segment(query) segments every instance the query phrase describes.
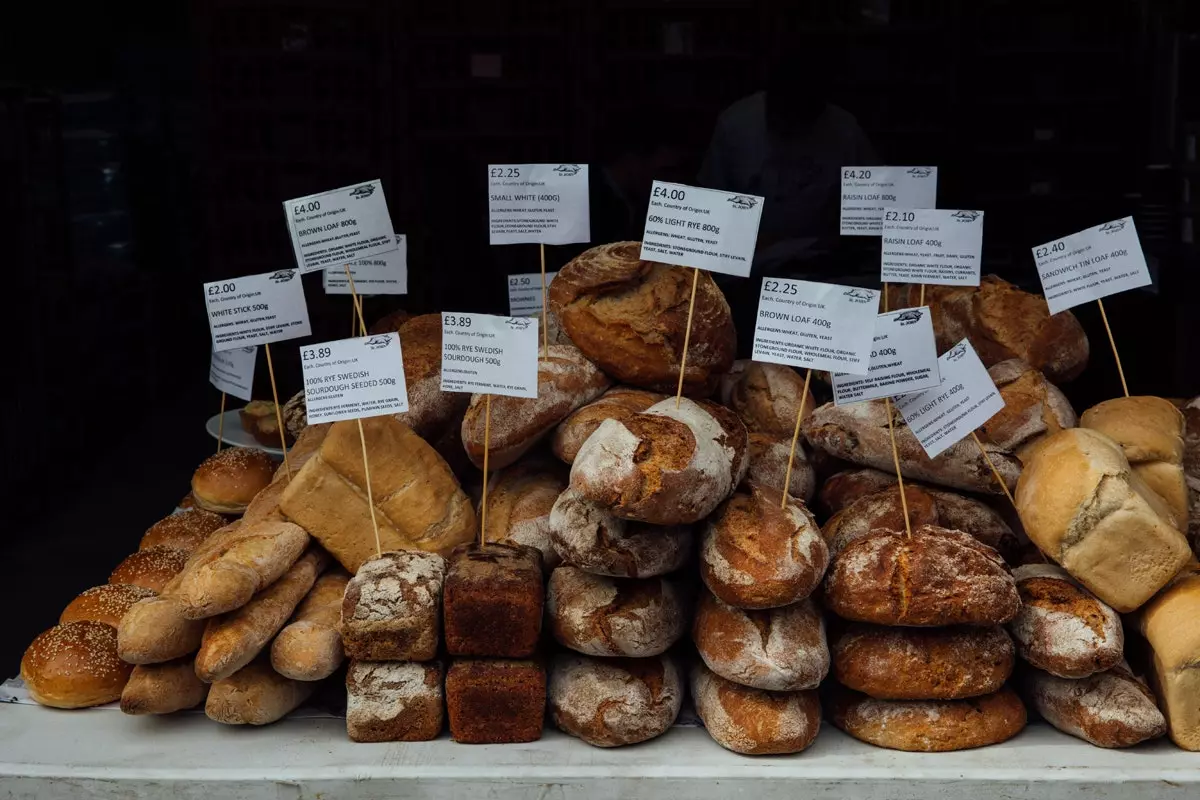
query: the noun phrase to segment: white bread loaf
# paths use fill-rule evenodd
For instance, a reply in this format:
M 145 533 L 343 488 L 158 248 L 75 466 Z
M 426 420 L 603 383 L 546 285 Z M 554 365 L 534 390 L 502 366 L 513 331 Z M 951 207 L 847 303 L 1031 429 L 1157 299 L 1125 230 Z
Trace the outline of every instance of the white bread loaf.
M 1021 609 L 1008 627 L 1015 641 L 1019 655 L 1032 665 L 1061 678 L 1080 678 L 1112 668 L 1123 658 L 1124 636 L 1120 617 L 1062 569 L 1052 564 L 1029 564 L 1016 568 L 1013 573 L 1022 602 Z
M 1152 649 L 1150 680 L 1167 719 L 1169 736 L 1176 745 L 1186 750 L 1200 751 L 1200 568 L 1194 565 L 1182 573 L 1165 589 L 1142 609 L 1138 616 L 1139 627 Z

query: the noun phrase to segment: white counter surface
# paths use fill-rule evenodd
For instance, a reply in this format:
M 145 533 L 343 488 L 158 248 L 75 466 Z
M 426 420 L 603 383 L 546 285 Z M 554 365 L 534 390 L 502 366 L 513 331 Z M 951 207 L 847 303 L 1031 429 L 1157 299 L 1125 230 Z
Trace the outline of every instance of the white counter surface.
M 550 729 L 539 743 L 497 746 L 459 746 L 445 738 L 430 743 L 361 745 L 347 740 L 342 719 L 291 719 L 259 729 L 220 726 L 197 714 L 164 718 L 131 718 L 112 710 L 58 711 L 22 705 L 0 705 L 0 798 L 241 798 L 357 800 L 361 798 L 458 798 L 469 799 L 621 798 L 795 800 L 826 799 L 908 800 L 1022 798 L 1033 800 L 1135 800 L 1139 798 L 1200 798 L 1200 753 L 1183 752 L 1164 740 L 1121 752 L 1096 748 L 1037 723 L 1004 745 L 957 753 L 913 754 L 879 749 L 854 741 L 826 724 L 814 746 L 798 756 L 742 757 L 718 747 L 701 728 L 676 728 L 647 744 L 609 750 L 594 748 Z

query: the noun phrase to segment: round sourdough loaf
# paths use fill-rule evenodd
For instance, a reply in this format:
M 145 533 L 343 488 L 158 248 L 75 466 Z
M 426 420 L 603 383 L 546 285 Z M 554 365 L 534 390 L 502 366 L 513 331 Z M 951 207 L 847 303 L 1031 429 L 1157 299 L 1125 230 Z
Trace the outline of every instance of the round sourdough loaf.
M 802 503 L 789 498 L 786 508 L 781 508 L 781 493 L 777 490 L 751 485 L 749 493 L 737 492 L 707 521 L 701 544 L 701 576 L 712 593 L 730 605 L 742 608 L 762 609 L 789 605 L 805 598 L 819 585 L 828 563 L 828 549 L 812 516 Z
M 750 361 L 745 363 L 728 386 L 723 386 L 722 402 L 736 412 L 750 431 L 772 434 L 790 439 L 794 430 L 804 388 L 804 378 L 790 367 L 778 364 Z M 808 417 L 817 406 L 810 390 L 804 403 L 804 416 Z M 723 394 L 728 391 L 728 400 Z
M 678 717 L 684 693 L 683 679 L 678 665 L 670 655 L 645 658 L 595 658 L 572 653 L 562 653 L 555 657 L 548 678 L 548 699 L 553 721 L 559 729 L 597 747 L 614 747 L 646 741 L 665 733 Z
M 821 721 L 821 706 L 816 691 L 772 692 L 743 686 L 720 677 L 700 663 L 695 663 L 691 673 L 691 691 L 697 712 L 710 736 L 720 745 L 735 752 L 748 755 L 789 754 L 804 751 L 817 737 Z
M 1023 684 L 1028 701 L 1049 723 L 1061 731 L 1100 747 L 1111 748 L 1128 747 L 1165 734 L 1167 727 L 1166 719 L 1157 706 L 1153 693 L 1122 665 L 1110 670 L 1079 679 L 1061 678 L 1036 669 L 1029 669 L 1025 674 Z
M 775 434 L 752 432 L 749 436 L 749 465 L 743 485 L 752 483 L 782 491 L 787 478 L 788 462 L 791 451 L 790 436 L 779 436 Z M 811 499 L 815 491 L 816 475 L 802 444 L 797 443 L 793 459 L 788 493 L 792 498 L 805 502 Z
M 1059 567 L 1049 564 L 1029 564 L 1016 569 L 1013 574 L 1023 604 L 1019 612 L 1009 624 L 1019 655 L 1032 665 L 1062 678 L 1080 678 L 1112 668 L 1123 658 L 1124 648 L 1123 626 L 1119 615 L 1089 592 Z
M 810 600 L 770 610 L 741 610 L 728 605 L 707 592 L 702 592 L 692 629 L 692 638 L 702 659 L 711 670 L 722 677 L 743 685 L 771 691 L 792 691 L 816 688 L 829 671 L 830 656 L 826 641 L 823 617 Z
M 134 666 L 124 662 L 117 656 L 117 632 L 111 625 L 86 620 L 57 625 L 38 635 L 24 653 L 20 667 L 20 675 L 34 700 L 43 705 L 58 708 L 79 708 L 104 704 L 118 700 Z
M 1019 697 L 1007 687 L 988 695 L 962 700 L 877 700 L 838 686 L 832 693 L 830 718 L 834 725 L 857 739 L 884 748 L 914 752 L 944 752 L 968 749 L 1000 743 L 1014 736 L 1024 728 L 1027 720 L 1026 710 Z
M 980 439 L 1014 453 L 1024 462 L 1045 436 L 1076 426 L 1079 420 L 1065 395 L 1040 372 L 1021 359 L 1009 359 L 993 365 L 987 371 L 1004 398 L 1004 407 L 979 428 Z
M 651 657 L 663 653 L 685 633 L 688 615 L 686 605 L 677 587 L 671 582 L 660 577 L 641 579 L 618 579 L 592 574 L 565 564 L 553 571 L 547 587 L 546 610 L 554 636 L 559 643 L 584 655 L 603 656 Z
M 662 394 L 625 386 L 617 386 L 607 391 L 598 399 L 575 411 L 556 427 L 551 442 L 551 447 L 556 456 L 568 464 L 572 464 L 583 444 L 605 419 L 624 421 L 667 398 Z
M 688 345 L 683 391 L 690 396 L 708 396 L 715 387 L 719 376 L 730 369 L 736 350 L 736 335 L 730 309 L 721 291 L 707 272 L 640 260 L 640 242 L 618 242 L 590 248 L 561 268 L 549 289 L 549 302 L 571 340 L 606 372 L 621 382 L 662 392 L 675 392 L 680 371 L 685 337 Z M 690 337 L 687 330 L 693 283 L 695 288 Z
M 845 619 L 886 625 L 939 626 L 956 624 L 997 625 L 1010 621 L 1019 611 L 1020 599 L 1013 579 L 997 552 L 964 533 L 927 525 L 913 529 L 911 539 L 902 531 L 879 529 L 848 543 L 835 555 L 824 585 L 824 606 Z
M 494 474 L 489 484 L 487 528 L 484 532 L 486 541 L 506 542 L 530 546 L 541 552 L 543 568 L 547 574 L 561 561 L 551 541 L 550 514 L 557 498 L 568 487 L 564 467 L 547 458 L 544 462 L 531 460 L 511 466 Z
M 862 468 L 840 471 L 827 478 L 821 487 L 817 497 L 818 508 L 830 517 L 862 497 L 877 492 L 897 484 L 895 474 L 872 468 Z
M 675 571 L 686 562 L 692 550 L 693 538 L 691 527 L 686 525 L 658 526 L 623 520 L 614 516 L 603 507 L 582 497 L 572 489 L 567 489 L 557 498 L 549 515 L 549 528 L 556 559 L 596 574 L 634 578 L 652 577 Z
M 439 312 L 404 319 L 396 329 L 394 321 L 387 330 L 397 330 L 403 349 L 403 366 L 409 404 L 409 410 L 394 416 L 407 425 L 420 436 L 430 442 L 436 440 L 467 406 L 470 397 L 463 393 L 441 391 L 442 348 L 442 318 Z
M 923 699 L 960 699 L 992 693 L 1000 689 L 1013 671 L 1015 660 L 1013 643 L 1001 626 L 981 627 L 959 626 L 919 629 L 852 623 L 835 638 L 831 646 L 834 675 L 843 685 L 877 699 L 898 700 Z

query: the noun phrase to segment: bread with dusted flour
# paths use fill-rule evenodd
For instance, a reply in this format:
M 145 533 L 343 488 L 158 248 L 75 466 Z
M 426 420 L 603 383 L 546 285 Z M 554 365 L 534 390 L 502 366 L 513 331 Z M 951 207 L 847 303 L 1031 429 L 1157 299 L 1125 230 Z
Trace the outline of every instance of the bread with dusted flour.
M 690 525 L 660 526 L 620 519 L 603 507 L 578 495 L 574 490 L 568 488 L 556 500 L 550 514 L 550 533 L 557 560 L 596 574 L 635 578 L 651 577 L 672 572 L 682 567 L 691 554 L 694 537 Z
M 816 486 L 816 474 L 805 450 L 803 442 L 798 442 L 793 453 L 790 437 L 767 433 L 751 432 L 749 436 L 749 465 L 743 484 L 751 483 L 781 491 L 787 481 L 789 496 L 806 503 L 813 497 Z M 792 460 L 790 482 L 788 480 L 788 466 L 789 456 Z
M 605 419 L 624 420 L 667 398 L 665 394 L 619 385 L 610 389 L 597 399 L 573 412 L 556 428 L 551 441 L 551 447 L 556 456 L 568 464 L 572 464 L 583 444 Z
M 687 604 L 680 587 L 673 581 L 660 577 L 640 579 L 619 579 L 588 573 L 572 566 L 562 565 L 552 573 L 546 591 L 546 618 L 556 640 L 565 647 L 591 656 L 623 656 L 637 658 L 656 656 L 664 652 L 684 635 L 689 618 Z
M 807 749 L 817 737 L 821 723 L 821 704 L 816 691 L 774 692 L 744 686 L 725 679 L 714 673 L 701 663 L 696 663 L 691 670 L 690 688 L 697 712 L 710 736 L 722 747 L 746 755 L 777 755 L 797 753 Z
M 348 582 L 342 599 L 340 629 L 346 655 L 354 659 L 368 661 L 428 661 L 436 657 L 440 640 L 441 624 L 441 602 L 446 570 L 445 560 L 439 554 L 416 551 L 390 551 L 368 560 Z
M 767 433 L 791 439 L 804 392 L 804 377 L 789 366 L 771 363 L 749 361 L 744 363 L 728 386 L 722 386 L 722 402 L 738 414 L 750 432 Z M 817 406 L 810 390 L 804 401 L 804 416 L 808 417 Z
M 1109 670 L 1078 679 L 1062 678 L 1037 669 L 1029 669 L 1023 679 L 1025 694 L 1030 704 L 1048 722 L 1059 730 L 1100 747 L 1113 748 L 1129 747 L 1163 735 L 1167 729 L 1166 720 L 1156 704 L 1153 693 L 1121 664 Z
M 356 742 L 427 741 L 437 738 L 444 726 L 444 670 L 441 662 L 375 661 L 352 661 L 346 673 L 347 705 L 346 716 L 347 732 L 350 739 Z
M 859 469 L 842 470 L 828 477 L 822 485 L 817 496 L 817 507 L 828 516 L 835 514 L 862 497 L 896 485 L 897 481 L 894 472 L 887 472 L 872 468 L 857 468 Z
M 980 427 L 978 434 L 982 442 L 990 442 L 1005 450 L 1013 453 L 1024 463 L 1044 437 L 1078 424 L 1078 419 L 1066 396 L 1040 372 L 1020 359 L 1010 359 L 993 365 L 987 371 L 1004 399 L 1004 407 Z
M 549 459 L 537 460 L 530 458 L 493 474 L 489 481 L 488 505 L 484 535 L 486 541 L 505 542 L 533 547 L 541 553 L 543 569 L 548 573 L 561 562 L 551 540 L 551 511 L 556 501 L 567 487 L 566 469 Z
M 665 733 L 675 721 L 680 711 L 684 694 L 684 683 L 681 670 L 674 658 L 666 654 L 649 658 L 595 658 L 573 653 L 562 653 L 555 657 L 548 676 L 549 707 L 553 721 L 559 729 L 596 747 L 616 747 L 645 741 Z

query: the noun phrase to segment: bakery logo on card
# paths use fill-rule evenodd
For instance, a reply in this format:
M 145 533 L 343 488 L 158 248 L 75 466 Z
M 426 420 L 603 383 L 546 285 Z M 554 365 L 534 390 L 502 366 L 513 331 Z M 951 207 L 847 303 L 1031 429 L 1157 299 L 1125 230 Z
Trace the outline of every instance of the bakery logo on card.
M 294 278 L 296 274 L 294 270 L 279 270 L 271 275 L 269 278 L 272 282 L 279 283 L 283 283 L 288 282 Z
M 914 167 L 907 170 L 906 173 L 915 178 L 926 178 L 932 176 L 932 169 L 927 167 Z
M 516 330 L 526 330 L 534 320 L 531 318 L 509 318 L 505 321 L 510 327 Z
M 375 336 L 365 342 L 366 346 L 371 349 L 380 349 L 388 346 L 391 340 L 389 336 Z
M 1124 229 L 1126 225 L 1126 220 L 1118 220 L 1106 223 L 1099 228 L 1099 231 L 1108 234 L 1116 233 Z
M 946 355 L 947 360 L 951 362 L 956 362 L 966 355 L 967 349 L 967 342 L 963 340 L 950 351 Z
M 951 215 L 952 218 L 959 222 L 970 223 L 975 221 L 980 217 L 980 212 L 972 211 L 960 210 Z
M 577 164 L 561 164 L 554 168 L 553 172 L 563 176 L 573 176 L 578 174 L 581 170 L 581 166 Z
M 842 293 L 851 300 L 851 302 L 859 304 L 871 302 L 873 300 L 872 296 L 857 289 L 852 289 Z
M 350 192 L 350 196 L 359 199 L 363 199 L 371 197 L 373 195 L 375 188 L 373 184 L 366 184 L 356 188 Z
M 918 309 L 913 309 L 902 312 L 894 318 L 902 326 L 914 324 L 922 318 L 923 312 Z
M 742 195 L 737 195 L 728 199 L 730 203 L 735 207 L 739 209 L 746 210 L 753 209 L 757 204 L 758 200 L 754 197 Z

